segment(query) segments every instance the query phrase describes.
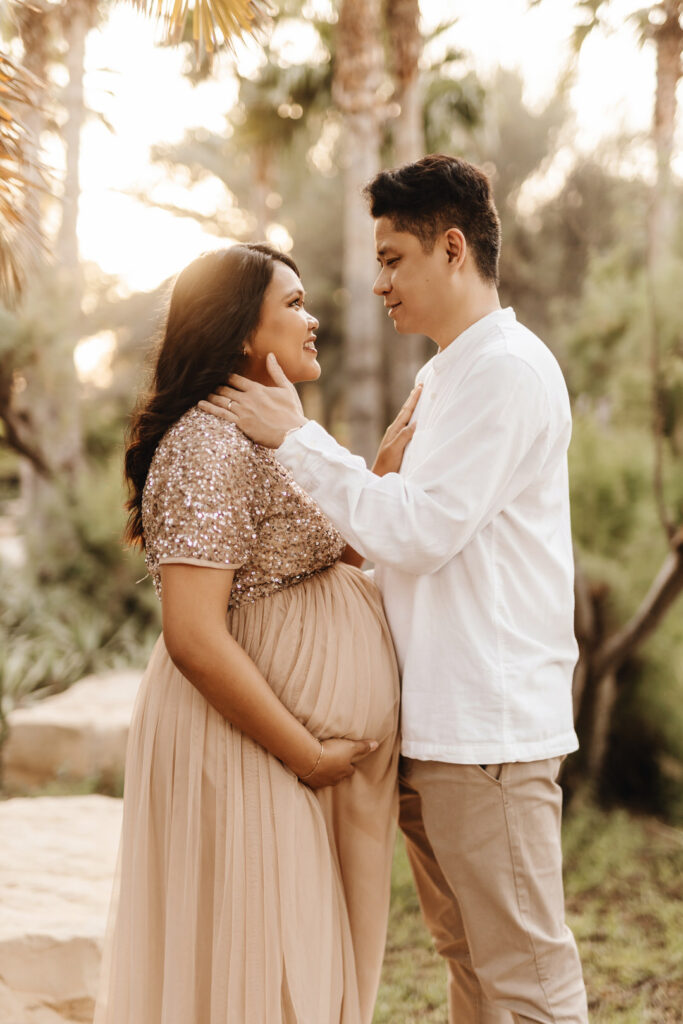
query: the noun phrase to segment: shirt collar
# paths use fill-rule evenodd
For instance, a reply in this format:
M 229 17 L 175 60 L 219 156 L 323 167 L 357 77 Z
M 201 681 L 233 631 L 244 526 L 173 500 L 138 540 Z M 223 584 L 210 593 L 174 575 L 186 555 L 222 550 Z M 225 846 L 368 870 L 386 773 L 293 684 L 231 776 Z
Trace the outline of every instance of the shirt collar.
M 471 325 L 455 338 L 452 343 L 435 355 L 432 360 L 432 368 L 437 374 L 457 365 L 464 356 L 479 346 L 490 333 L 497 327 L 505 326 L 516 322 L 516 316 L 511 306 L 503 309 L 496 310 L 486 315 Z

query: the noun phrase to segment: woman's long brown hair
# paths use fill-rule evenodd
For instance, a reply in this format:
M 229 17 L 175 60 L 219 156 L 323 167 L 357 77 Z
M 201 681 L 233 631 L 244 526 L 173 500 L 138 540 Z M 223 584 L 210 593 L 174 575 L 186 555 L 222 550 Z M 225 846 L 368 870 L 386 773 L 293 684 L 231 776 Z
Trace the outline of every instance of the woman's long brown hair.
M 144 547 L 142 516 L 142 494 L 153 455 L 163 435 L 185 412 L 226 382 L 231 373 L 239 371 L 242 364 L 244 343 L 258 327 L 265 292 L 272 278 L 275 260 L 282 262 L 299 274 L 296 264 L 288 257 L 264 243 L 237 245 L 200 256 L 181 272 L 175 283 L 150 390 L 140 401 L 133 415 L 127 439 L 124 467 L 130 495 L 126 505 L 129 515 L 124 537 L 128 543 Z

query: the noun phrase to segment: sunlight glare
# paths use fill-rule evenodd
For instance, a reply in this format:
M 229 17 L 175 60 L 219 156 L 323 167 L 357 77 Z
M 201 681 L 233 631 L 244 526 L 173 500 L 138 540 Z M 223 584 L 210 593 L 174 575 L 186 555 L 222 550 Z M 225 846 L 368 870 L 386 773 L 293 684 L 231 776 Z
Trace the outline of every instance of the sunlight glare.
M 111 126 L 112 132 L 99 120 L 92 120 L 83 128 L 81 156 L 81 192 L 78 231 L 82 259 L 98 264 L 108 274 L 121 275 L 130 291 L 151 290 L 206 249 L 216 248 L 216 231 L 204 230 L 198 222 L 143 204 L 136 197 L 142 194 L 158 202 L 199 211 L 204 217 L 230 205 L 229 193 L 214 177 L 192 184 L 187 173 L 170 174 L 164 165 L 150 163 L 150 147 L 160 142 L 166 145 L 181 141 L 189 127 L 202 126 L 207 132 L 226 133 L 226 115 L 236 100 L 236 84 L 231 65 L 217 62 L 213 79 L 194 85 L 182 73 L 186 57 L 182 50 L 154 45 L 158 34 L 153 24 L 135 11 L 123 6 L 114 8 L 105 22 L 88 36 L 86 56 L 86 104 L 102 112 Z
M 97 253 L 97 262 L 105 273 L 123 276 L 131 292 L 152 290 L 169 277 L 177 273 L 202 252 L 217 248 L 219 243 L 216 235 L 202 229 L 197 222 L 188 218 L 178 219 L 161 210 L 146 208 L 132 198 L 121 195 L 111 195 L 105 205 L 96 193 L 91 192 L 81 197 L 81 244 L 84 252 Z M 230 244 L 233 239 L 220 239 L 224 245 Z
M 521 217 L 532 217 L 538 208 L 559 194 L 576 163 L 576 153 L 570 146 L 562 146 L 552 156 L 550 160 L 544 163 L 531 175 L 524 181 L 516 197 L 516 208 Z
M 194 86 L 183 73 L 187 56 L 183 50 L 154 45 L 159 34 L 152 23 L 128 7 L 118 5 L 87 39 L 86 103 L 104 114 L 114 131 L 108 131 L 101 121 L 90 121 L 83 130 L 81 159 L 82 191 L 78 236 L 83 258 L 122 278 L 128 290 L 152 289 L 204 250 L 216 247 L 218 237 L 248 234 L 250 217 L 231 203 L 230 193 L 215 179 L 193 184 L 189 175 L 171 171 L 170 166 L 150 163 L 150 147 L 178 143 L 190 127 L 225 136 L 230 129 L 226 119 L 238 98 L 233 57 L 219 55 L 211 78 Z M 519 198 L 520 209 L 532 209 L 560 188 L 569 166 L 565 146 L 579 159 L 622 133 L 641 133 L 628 147 L 613 146 L 613 159 L 632 172 L 653 167 L 647 142 L 654 94 L 654 57 L 651 46 L 640 47 L 626 17 L 639 6 L 639 0 L 612 0 L 609 9 L 611 31 L 596 31 L 583 48 L 569 98 L 577 122 L 557 158 L 526 183 Z M 432 59 L 450 45 L 465 52 L 464 66 L 474 69 L 489 86 L 499 66 L 517 70 L 523 76 L 525 101 L 534 109 L 546 105 L 569 58 L 571 34 L 578 18 L 574 0 L 547 0 L 530 10 L 527 0 L 480 0 L 475 4 L 454 4 L 455 27 L 427 47 Z M 322 133 L 306 154 L 310 170 L 328 176 L 338 173 L 334 157 L 341 125 L 333 109 L 325 119 Z M 281 25 L 276 43 L 287 63 L 298 63 L 313 44 L 312 27 L 287 18 Z M 254 74 L 264 61 L 259 43 L 249 40 L 237 46 L 237 65 L 241 74 Z M 423 31 L 428 32 L 444 20 L 443 0 L 421 0 Z M 138 201 L 140 194 L 153 202 L 195 210 L 215 222 L 204 225 Z M 291 234 L 280 224 L 272 224 L 268 232 L 282 248 L 291 245 Z M 679 119 L 674 172 L 683 174 L 683 119 Z M 324 0 L 309 0 L 307 11 L 324 4 Z
M 106 388 L 110 386 L 113 378 L 112 361 L 116 349 L 117 339 L 114 331 L 108 330 L 99 334 L 82 340 L 76 347 L 74 353 L 74 358 L 78 379 L 83 383 L 91 384 L 99 388 Z
M 269 243 L 285 253 L 290 253 L 294 245 L 294 241 L 288 230 L 281 224 L 273 222 L 266 227 L 266 237 Z

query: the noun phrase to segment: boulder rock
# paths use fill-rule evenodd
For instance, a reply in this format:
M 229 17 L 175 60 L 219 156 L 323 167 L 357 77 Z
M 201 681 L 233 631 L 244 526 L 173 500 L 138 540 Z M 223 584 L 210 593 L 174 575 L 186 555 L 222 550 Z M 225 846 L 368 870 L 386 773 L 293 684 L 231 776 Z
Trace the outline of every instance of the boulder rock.
M 0 1024 L 79 1024 L 92 1021 L 103 938 L 107 921 L 121 826 L 122 801 L 101 795 L 64 797 L 14 798 L 0 803 L 0 987 Z
M 26 789 L 58 779 L 66 781 L 104 778 L 111 779 L 122 778 L 129 723 L 142 672 L 127 670 L 110 672 L 84 678 L 63 693 L 11 711 L 8 716 L 9 734 L 3 750 L 4 780 L 9 790 Z

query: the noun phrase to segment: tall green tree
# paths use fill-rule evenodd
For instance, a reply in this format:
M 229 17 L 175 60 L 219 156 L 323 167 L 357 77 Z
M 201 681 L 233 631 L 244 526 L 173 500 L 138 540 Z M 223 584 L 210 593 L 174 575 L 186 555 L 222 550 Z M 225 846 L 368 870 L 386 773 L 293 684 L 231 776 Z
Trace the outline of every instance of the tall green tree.
M 618 693 L 619 675 L 683 591 L 683 521 L 670 509 L 666 497 L 664 455 L 666 448 L 666 408 L 674 403 L 662 373 L 663 288 L 668 278 L 667 267 L 673 256 L 672 245 L 681 210 L 673 189 L 671 163 L 677 114 L 676 88 L 682 73 L 681 60 L 683 49 L 683 0 L 662 0 L 633 12 L 629 18 L 639 27 L 641 45 L 654 45 L 656 57 L 656 78 L 651 135 L 656 164 L 656 180 L 652 189 L 646 227 L 648 241 L 646 259 L 649 311 L 649 365 L 651 380 L 651 417 L 654 454 L 653 465 L 653 494 L 668 547 L 667 555 L 637 610 L 625 624 L 606 635 L 603 615 L 595 602 L 596 592 L 579 566 L 577 573 L 577 629 L 581 655 L 575 678 L 575 702 L 583 727 L 589 774 L 596 779 L 601 774 Z M 587 37 L 605 22 L 614 5 L 608 0 L 577 0 L 576 9 L 579 19 L 574 35 L 575 52 L 579 51 Z M 545 0 L 531 0 L 532 7 Z

